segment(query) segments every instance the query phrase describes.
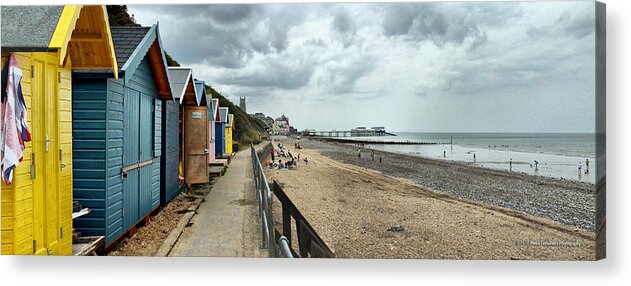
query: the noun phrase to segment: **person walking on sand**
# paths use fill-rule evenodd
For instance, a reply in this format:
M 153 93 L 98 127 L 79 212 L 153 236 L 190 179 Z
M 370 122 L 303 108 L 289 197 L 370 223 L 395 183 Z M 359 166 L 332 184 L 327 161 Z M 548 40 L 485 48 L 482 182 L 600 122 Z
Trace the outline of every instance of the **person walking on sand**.
M 474 152 L 473 157 L 473 161 L 476 162 L 476 155 Z
M 538 161 L 536 160 L 534 160 L 535 166 L 535 171 L 538 171 Z
M 382 163 L 382 158 L 383 157 L 379 156 L 379 163 Z
M 578 164 L 578 170 L 579 176 L 581 173 L 582 168 L 582 164 L 580 161 Z
M 443 151 L 443 157 L 446 158 L 446 151 Z
M 357 155 L 358 153 L 358 158 L 361 158 L 361 147 L 360 149 L 359 147 L 358 151 Z
M 512 158 L 510 158 L 509 161 L 509 170 L 512 171 Z

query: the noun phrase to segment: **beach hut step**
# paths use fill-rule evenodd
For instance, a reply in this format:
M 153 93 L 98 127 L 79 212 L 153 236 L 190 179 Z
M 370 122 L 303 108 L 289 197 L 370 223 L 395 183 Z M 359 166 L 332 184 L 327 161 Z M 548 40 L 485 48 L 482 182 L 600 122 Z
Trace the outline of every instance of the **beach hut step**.
M 215 166 L 223 167 L 227 165 L 228 164 L 228 160 L 226 159 L 216 159 L 212 161 L 208 164 L 212 167 Z
M 223 166 L 211 166 L 209 169 L 209 175 L 212 177 L 217 177 L 221 176 L 222 173 L 225 167 Z

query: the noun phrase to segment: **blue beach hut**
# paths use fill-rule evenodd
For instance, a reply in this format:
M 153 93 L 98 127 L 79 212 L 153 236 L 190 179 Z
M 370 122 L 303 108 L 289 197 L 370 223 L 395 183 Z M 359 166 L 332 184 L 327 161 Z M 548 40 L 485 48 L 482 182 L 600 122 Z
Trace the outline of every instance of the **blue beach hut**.
M 74 221 L 74 228 L 85 236 L 95 235 L 104 236 L 106 248 L 127 232 L 134 229 L 137 223 L 148 218 L 150 213 L 159 206 L 161 184 L 160 171 L 163 141 L 162 110 L 163 102 L 173 100 L 165 56 L 160 39 L 158 24 L 148 27 L 110 27 L 119 69 L 119 79 L 113 79 L 113 70 L 92 70 L 73 73 L 73 195 L 82 205 L 91 209 L 91 213 Z
M 223 107 L 219 106 L 219 121 L 216 121 L 215 126 L 215 140 L 216 144 L 215 147 L 216 156 L 222 156 L 226 153 L 225 138 L 226 133 L 225 128 L 227 123 L 229 110 L 228 107 Z
M 219 121 L 219 101 L 217 98 L 213 98 L 207 97 L 209 104 L 208 112 L 209 128 L 209 138 L 210 136 L 209 143 L 209 164 L 216 160 L 216 142 L 215 135 L 216 137 L 215 126 L 217 121 Z

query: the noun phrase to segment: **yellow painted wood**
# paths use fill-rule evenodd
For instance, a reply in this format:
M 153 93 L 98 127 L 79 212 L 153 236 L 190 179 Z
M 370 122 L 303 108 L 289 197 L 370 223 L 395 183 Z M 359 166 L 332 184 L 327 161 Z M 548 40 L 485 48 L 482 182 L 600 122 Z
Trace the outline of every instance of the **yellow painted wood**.
M 73 59 L 75 69 L 112 69 L 115 78 L 118 78 L 118 66 L 115 54 L 106 8 L 104 5 L 66 5 L 62 11 L 58 23 L 49 43 L 49 48 L 58 50 L 60 53 L 59 64 L 61 67 L 68 57 Z M 85 41 L 86 38 L 90 38 L 90 41 Z
M 11 185 L 2 184 L 2 237 L 1 254 L 72 255 L 72 156 L 72 131 L 71 122 L 72 118 L 71 97 L 71 59 L 65 60 L 65 66 L 59 66 L 60 53 L 15 53 L 19 65 L 23 72 L 22 88 L 28 112 L 27 120 L 32 136 L 32 141 L 27 143 L 23 154 L 24 159 L 14 171 L 14 179 Z M 30 176 L 33 163 L 36 174 L 34 179 Z M 46 137 L 51 140 L 46 151 Z M 31 67 L 34 68 L 34 77 L 31 79 Z M 3 53 L 3 62 L 9 54 Z M 33 247 L 35 241 L 36 246 L 35 253 Z M 59 150 L 63 151 L 61 158 Z M 66 165 L 61 169 L 61 163 Z
M 63 66 L 67 52 L 68 45 L 71 39 L 72 33 L 75 27 L 77 19 L 78 19 L 81 11 L 82 6 L 78 5 L 66 5 L 62 11 L 58 23 L 52 36 L 49 44 L 49 48 L 54 49 L 58 49 L 61 56 L 58 63 L 61 66 Z
M 228 114 L 229 120 L 227 121 L 231 122 L 231 125 L 225 127 L 225 135 L 226 153 L 230 155 L 233 151 L 232 145 L 233 143 L 232 133 L 234 121 L 234 115 L 232 114 Z

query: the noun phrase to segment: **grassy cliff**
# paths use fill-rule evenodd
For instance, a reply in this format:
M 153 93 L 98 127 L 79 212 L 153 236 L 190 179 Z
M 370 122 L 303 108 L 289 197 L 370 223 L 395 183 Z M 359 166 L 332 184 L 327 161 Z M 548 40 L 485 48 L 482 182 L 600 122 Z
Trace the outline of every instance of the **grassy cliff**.
M 214 98 L 218 98 L 220 107 L 229 107 L 229 113 L 234 114 L 234 127 L 233 134 L 234 142 L 239 144 L 241 149 L 248 146 L 251 143 L 256 144 L 261 142 L 261 136 L 266 135 L 265 124 L 259 120 L 250 116 L 210 86 L 206 85 L 207 94 L 210 94 Z

